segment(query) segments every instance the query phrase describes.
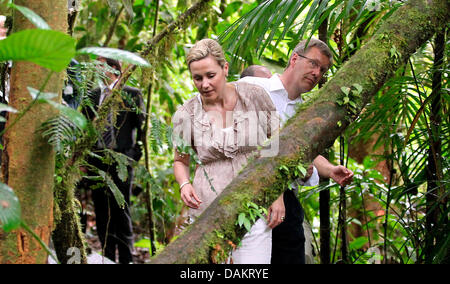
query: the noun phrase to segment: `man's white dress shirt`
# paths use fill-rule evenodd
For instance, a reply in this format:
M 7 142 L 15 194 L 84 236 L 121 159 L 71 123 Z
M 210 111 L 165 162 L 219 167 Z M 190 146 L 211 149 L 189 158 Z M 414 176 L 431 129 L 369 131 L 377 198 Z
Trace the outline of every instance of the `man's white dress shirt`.
M 288 94 L 278 74 L 274 74 L 271 78 L 267 78 L 255 77 L 248 76 L 239 80 L 258 85 L 263 88 L 269 95 L 276 108 L 281 120 L 281 128 L 289 118 L 296 114 L 296 110 L 299 104 L 303 103 L 301 96 L 300 96 L 293 100 L 289 100 Z M 302 185 L 307 186 L 314 186 L 318 185 L 319 181 L 319 177 L 317 169 L 313 166 L 313 173 L 311 177 L 304 184 L 301 180 L 297 181 Z
M 288 99 L 288 94 L 278 74 L 274 74 L 271 78 L 251 77 L 245 77 L 240 80 L 243 81 L 261 86 L 270 96 L 280 116 L 282 124 L 282 127 L 288 119 L 293 116 L 296 112 L 297 105 L 303 103 L 301 96 L 300 96 L 293 100 Z
M 268 226 L 266 220 L 258 219 L 251 229 L 243 238 L 241 242 L 241 246 L 232 253 L 233 264 L 270 264 L 271 259 L 272 239 L 272 231 Z M 297 106 L 303 102 L 301 96 L 293 100 L 288 99 L 288 94 L 277 73 L 270 78 L 252 77 L 245 77 L 240 80 L 260 86 L 268 93 L 274 104 L 280 117 L 282 127 L 291 116 L 295 115 Z M 316 167 L 313 167 L 313 175 L 305 182 L 298 180 L 296 182 L 305 186 L 316 186 L 319 182 L 319 176 Z M 305 252 L 307 263 L 312 261 L 312 251 L 310 243 L 312 238 L 307 230 L 304 230 L 306 239 L 305 246 Z M 295 182 L 291 186 L 294 190 L 298 190 Z

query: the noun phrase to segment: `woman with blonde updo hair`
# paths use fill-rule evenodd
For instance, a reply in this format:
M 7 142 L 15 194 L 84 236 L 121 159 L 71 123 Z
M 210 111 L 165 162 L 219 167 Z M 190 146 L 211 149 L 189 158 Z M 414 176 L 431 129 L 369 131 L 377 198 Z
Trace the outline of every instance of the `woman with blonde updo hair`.
M 215 41 L 211 39 L 203 39 L 195 44 L 190 50 L 186 59 L 193 81 L 198 93 L 178 108 L 172 120 L 174 128 L 173 133 L 175 150 L 174 163 L 174 175 L 180 186 L 180 195 L 183 202 L 188 207 L 186 219 L 188 224 L 192 223 L 212 202 L 232 180 L 246 164 L 251 153 L 268 138 L 279 124 L 276 109 L 267 93 L 261 88 L 255 85 L 244 82 L 227 82 L 229 66 L 221 46 Z M 250 251 L 243 257 L 234 258 L 234 263 L 270 263 L 271 237 L 270 230 L 265 223 L 260 225 L 263 234 L 258 234 L 259 238 L 251 241 L 252 249 L 243 245 L 243 249 Z M 190 155 L 182 151 L 183 146 L 192 146 L 202 166 L 196 166 L 194 178 L 191 183 L 189 167 Z M 254 248 L 259 249 L 255 253 Z M 253 143 L 248 141 L 258 141 Z
M 189 69 L 191 63 L 202 59 L 208 56 L 212 56 L 223 69 L 227 63 L 225 56 L 221 46 L 214 40 L 210 39 L 203 39 L 195 44 L 190 50 L 186 58 L 186 61 Z

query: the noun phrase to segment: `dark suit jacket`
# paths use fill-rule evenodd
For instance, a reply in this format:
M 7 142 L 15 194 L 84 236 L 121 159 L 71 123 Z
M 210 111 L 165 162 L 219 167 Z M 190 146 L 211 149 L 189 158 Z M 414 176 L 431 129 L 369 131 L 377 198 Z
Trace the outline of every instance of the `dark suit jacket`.
M 126 108 L 119 111 L 115 125 L 116 146 L 113 150 L 122 153 L 135 160 L 139 160 L 142 154 L 140 147 L 137 142 L 141 140 L 143 136 L 142 127 L 144 123 L 144 106 L 141 91 L 133 87 L 125 86 L 122 90 L 122 99 Z M 99 102 L 101 94 L 100 88 L 96 88 L 91 93 L 95 111 L 97 111 L 99 107 Z M 83 111 L 86 116 L 91 120 L 95 119 L 95 114 L 89 107 L 85 107 Z M 135 133 L 137 137 L 133 137 Z

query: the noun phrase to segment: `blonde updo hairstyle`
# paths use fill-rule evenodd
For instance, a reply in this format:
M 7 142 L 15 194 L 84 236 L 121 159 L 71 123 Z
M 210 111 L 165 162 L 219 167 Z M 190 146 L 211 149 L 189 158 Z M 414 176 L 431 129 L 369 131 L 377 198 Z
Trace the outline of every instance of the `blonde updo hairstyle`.
M 190 71 L 190 64 L 195 61 L 198 61 L 205 58 L 210 55 L 214 58 L 221 67 L 224 68 L 226 61 L 223 50 L 219 43 L 217 41 L 210 39 L 204 39 L 197 42 L 189 51 L 186 58 L 187 64 Z

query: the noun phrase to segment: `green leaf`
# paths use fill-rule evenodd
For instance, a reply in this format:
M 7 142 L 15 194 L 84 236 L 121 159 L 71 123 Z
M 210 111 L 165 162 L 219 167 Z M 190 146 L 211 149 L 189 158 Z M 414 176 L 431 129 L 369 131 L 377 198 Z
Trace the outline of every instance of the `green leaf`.
M 18 5 L 12 4 L 11 5 L 11 6 L 19 11 L 29 20 L 39 29 L 47 30 L 51 30 L 51 29 L 47 23 L 37 14 L 33 11 L 26 7 Z
M 28 90 L 33 100 L 37 100 L 38 103 L 46 103 L 51 100 L 59 96 L 55 93 L 51 93 L 41 92 L 31 87 L 27 87 Z
M 217 237 L 223 239 L 225 238 L 224 234 L 217 230 L 214 230 L 214 232 L 215 232 Z
M 67 67 L 71 60 L 75 55 L 75 40 L 66 34 L 58 31 L 34 29 L 35 30 L 25 30 L 15 33 L 14 33 L 5 39 L 0 41 L 0 62 L 11 60 L 14 61 L 25 61 L 32 62 L 56 72 L 62 71 Z
M 245 218 L 247 219 L 244 219 L 244 226 L 249 233 L 251 229 L 251 224 L 249 219 Z
M 258 205 L 252 202 L 248 202 L 247 205 L 248 208 L 252 208 L 252 207 L 256 209 L 260 208 L 259 207 Z
M 307 170 L 301 165 L 297 165 L 297 169 L 301 172 L 304 177 L 306 176 L 307 172 Z
M 21 226 L 21 210 L 20 203 L 17 197 L 9 186 L 3 183 L 0 183 L 0 228 L 7 232 L 8 232 L 17 228 Z
M 281 165 L 279 168 L 280 171 L 284 170 L 285 171 L 288 173 L 289 173 L 289 170 L 287 166 L 285 165 Z
M 233 3 L 227 4 L 225 9 L 221 16 L 221 18 L 225 19 L 240 9 L 240 8 L 243 4 L 242 1 L 234 1 Z
M 3 112 L 4 111 L 16 113 L 18 111 L 12 107 L 5 104 L 0 103 L 0 112 Z
M 148 239 L 142 239 L 134 243 L 134 247 L 145 248 L 150 248 L 151 246 L 150 240 Z
M 356 250 L 361 248 L 368 242 L 368 238 L 363 236 L 364 237 L 360 237 L 351 242 L 349 245 L 352 250 Z
M 115 150 L 106 149 L 105 151 L 116 161 L 116 168 L 119 179 L 124 182 L 128 179 L 128 172 L 127 168 L 130 164 L 129 157 L 121 153 L 117 152 L 113 151 Z
M 253 214 L 253 210 L 251 211 L 249 211 L 249 218 L 251 221 L 255 221 L 255 215 Z
M 79 128 L 83 130 L 87 130 L 88 120 L 84 116 L 84 115 L 77 111 L 69 107 L 63 105 L 52 100 L 54 98 L 58 96 L 57 94 L 53 93 L 45 93 L 43 92 L 39 93 L 39 91 L 31 87 L 27 87 L 28 90 L 33 99 L 37 99 L 39 103 L 47 103 L 51 105 L 61 112 L 65 116 L 75 124 Z
M 59 103 L 53 101 L 49 101 L 50 104 L 57 109 L 65 116 L 71 120 L 77 127 L 83 130 L 86 130 L 88 125 L 88 121 L 83 114 L 69 107 L 63 105 Z
M 117 49 L 112 48 L 94 47 L 87 47 L 81 49 L 76 52 L 79 54 L 91 54 L 108 58 L 115 59 L 120 61 L 129 63 L 140 66 L 149 67 L 151 66 L 146 60 L 135 54 L 128 51 Z
M 245 213 L 240 213 L 238 219 L 238 223 L 241 228 L 242 226 L 243 225 L 246 218 Z
M 364 168 L 367 169 L 374 168 L 376 166 L 377 162 L 372 160 L 373 159 L 369 156 L 366 156 L 363 161 Z
M 354 86 L 352 87 L 356 88 L 358 94 L 360 94 L 362 92 L 363 88 L 360 84 L 356 83 L 352 85 Z
M 106 184 L 110 189 L 119 207 L 123 209 L 125 207 L 126 203 L 123 195 L 109 174 L 103 171 L 99 170 L 98 171 L 99 175 L 103 178 Z
M 341 91 L 348 96 L 350 91 L 350 88 L 343 86 L 342 88 L 341 86 Z
M 343 100 L 344 98 L 343 102 L 344 104 L 348 104 L 349 102 L 349 97 L 344 97 Z

